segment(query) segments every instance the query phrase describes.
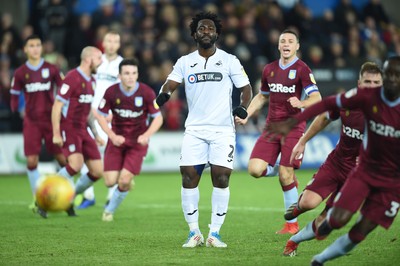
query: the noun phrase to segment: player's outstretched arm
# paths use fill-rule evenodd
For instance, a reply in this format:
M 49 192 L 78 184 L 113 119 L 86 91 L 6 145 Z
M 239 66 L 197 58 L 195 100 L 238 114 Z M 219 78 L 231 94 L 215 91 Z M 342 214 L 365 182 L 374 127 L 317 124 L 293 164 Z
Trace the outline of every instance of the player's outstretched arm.
M 332 120 L 329 120 L 326 113 L 323 113 L 315 118 L 304 134 L 299 140 L 298 142 L 293 149 L 291 155 L 290 161 L 293 162 L 294 159 L 300 159 L 300 158 L 304 152 L 305 148 L 307 142 L 326 127 L 331 121 Z
M 264 94 L 259 93 L 251 100 L 250 104 L 247 109 L 248 116 L 244 119 L 240 119 L 242 118 L 236 116 L 235 119 L 236 124 L 245 125 L 250 117 L 252 117 L 255 112 L 259 110 L 267 103 L 269 98 L 268 95 L 264 95 Z
M 177 89 L 180 84 L 180 83 L 171 80 L 167 80 L 162 86 L 160 90 L 160 92 L 156 99 L 156 102 L 159 107 L 163 106 L 170 98 L 171 94 Z
M 307 99 L 303 100 L 300 100 L 296 97 L 291 97 L 287 100 L 291 105 L 292 107 L 297 108 L 307 108 L 312 105 L 320 101 L 321 101 L 322 98 L 320 93 L 318 92 L 314 92 L 310 94 Z

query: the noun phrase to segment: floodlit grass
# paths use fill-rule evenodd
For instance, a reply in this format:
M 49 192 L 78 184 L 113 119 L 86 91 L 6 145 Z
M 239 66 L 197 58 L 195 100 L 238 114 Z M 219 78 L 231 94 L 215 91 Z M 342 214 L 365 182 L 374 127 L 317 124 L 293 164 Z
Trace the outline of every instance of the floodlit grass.
M 231 178 L 231 194 L 230 207 L 221 234 L 223 239 L 228 245 L 228 249 L 220 249 L 201 247 L 193 249 L 180 248 L 188 235 L 188 228 L 183 216 L 180 203 L 180 173 L 145 173 L 136 178 L 136 187 L 128 196 L 114 215 L 114 222 L 106 223 L 101 221 L 106 192 L 102 180 L 95 185 L 96 198 L 97 202 L 95 206 L 85 210 L 77 210 L 78 217 L 67 217 L 65 213 L 51 213 L 46 220 L 28 210 L 31 199 L 28 181 L 25 176 L 0 176 L 0 265 L 309 265 L 312 256 L 318 253 L 339 236 L 348 231 L 349 226 L 334 233 L 325 241 L 311 241 L 300 244 L 297 257 L 289 258 L 281 255 L 288 236 L 274 234 L 283 225 L 283 197 L 277 178 L 264 178 L 257 180 L 250 177 L 244 172 L 235 172 Z M 395 265 L 400 257 L 400 223 L 398 219 L 388 231 L 378 228 L 360 245 L 348 255 L 328 263 L 326 265 Z M 203 235 L 207 235 L 211 209 L 211 185 L 209 173 L 205 172 L 200 187 L 200 225 Z M 319 213 L 321 208 L 299 217 L 300 226 L 304 226 Z M 314 171 L 297 171 L 301 188 L 307 183 Z

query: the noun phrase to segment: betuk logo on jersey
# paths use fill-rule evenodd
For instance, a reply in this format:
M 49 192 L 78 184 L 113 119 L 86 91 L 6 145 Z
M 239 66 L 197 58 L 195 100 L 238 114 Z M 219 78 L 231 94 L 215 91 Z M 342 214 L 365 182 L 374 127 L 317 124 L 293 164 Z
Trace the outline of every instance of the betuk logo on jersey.
M 137 107 L 141 107 L 143 104 L 143 97 L 139 96 L 137 97 L 135 97 L 135 106 Z
M 222 80 L 223 76 L 221 73 L 217 72 L 207 72 L 203 73 L 198 73 L 192 74 L 188 76 L 188 82 L 192 84 L 197 83 L 210 81 L 213 82 L 218 82 Z
M 44 78 L 45 79 L 49 77 L 49 69 L 48 68 L 44 68 L 44 70 L 43 68 L 41 72 L 42 78 Z

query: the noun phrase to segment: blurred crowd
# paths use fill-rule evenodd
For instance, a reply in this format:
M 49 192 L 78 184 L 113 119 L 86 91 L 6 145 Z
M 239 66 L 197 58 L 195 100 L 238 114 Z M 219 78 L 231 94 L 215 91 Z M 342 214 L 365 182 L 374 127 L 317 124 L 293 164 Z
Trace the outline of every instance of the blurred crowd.
M 289 27 L 299 32 L 301 47 L 298 55 L 312 68 L 327 67 L 337 68 L 350 67 L 358 69 L 365 60 L 371 60 L 381 64 L 386 57 L 393 54 L 400 54 L 400 28 L 392 22 L 379 0 L 357 1 L 358 5 L 353 5 L 352 0 L 320 1 L 326 3 L 326 7 L 316 16 L 310 1 L 290 0 L 246 0 L 238 1 L 218 0 L 214 1 L 166 0 L 39 0 L 30 2 L 29 19 L 20 31 L 14 24 L 15 14 L 1 13 L 0 38 L 0 132 L 21 130 L 14 122 L 17 118 L 11 114 L 9 106 L 9 93 L 13 71 L 26 61 L 22 48 L 24 39 L 35 32 L 43 38 L 44 58 L 48 61 L 55 64 L 65 73 L 79 64 L 81 50 L 86 46 L 92 45 L 100 48 L 104 34 L 111 29 L 120 31 L 122 44 L 120 54 L 124 57 L 136 56 L 140 61 L 140 80 L 148 84 L 157 92 L 171 70 L 174 63 L 180 56 L 188 53 L 196 48 L 188 27 L 191 19 L 197 11 L 204 10 L 217 13 L 223 21 L 223 32 L 218 42 L 219 47 L 237 56 L 245 69 L 257 94 L 262 70 L 265 64 L 279 58 L 277 44 L 280 32 Z M 186 113 L 183 89 L 165 107 L 165 130 L 182 130 Z

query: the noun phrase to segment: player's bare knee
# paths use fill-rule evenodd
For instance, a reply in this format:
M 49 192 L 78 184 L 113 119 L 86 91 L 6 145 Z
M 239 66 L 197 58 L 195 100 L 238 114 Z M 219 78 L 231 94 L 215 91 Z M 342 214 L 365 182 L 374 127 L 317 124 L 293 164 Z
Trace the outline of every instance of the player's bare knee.
M 248 169 L 248 173 L 253 177 L 258 178 L 262 177 L 262 172 L 264 172 L 260 169 L 258 169 L 254 167 L 252 167 L 249 165 Z
M 222 175 L 220 176 L 219 176 L 215 178 L 214 178 L 213 182 L 213 186 L 219 188 L 225 188 L 229 186 L 229 176 L 227 175 Z
M 37 168 L 39 159 L 38 156 L 28 156 L 27 159 L 27 168 L 29 169 L 33 169 Z
M 307 197 L 305 197 L 303 196 L 300 201 L 299 204 L 300 209 L 304 210 L 308 210 L 316 208 L 319 204 L 314 199 Z
M 349 211 L 342 209 L 334 209 L 329 220 L 329 222 L 332 228 L 337 229 L 341 228 L 347 224 L 350 220 L 351 219 L 353 214 Z

